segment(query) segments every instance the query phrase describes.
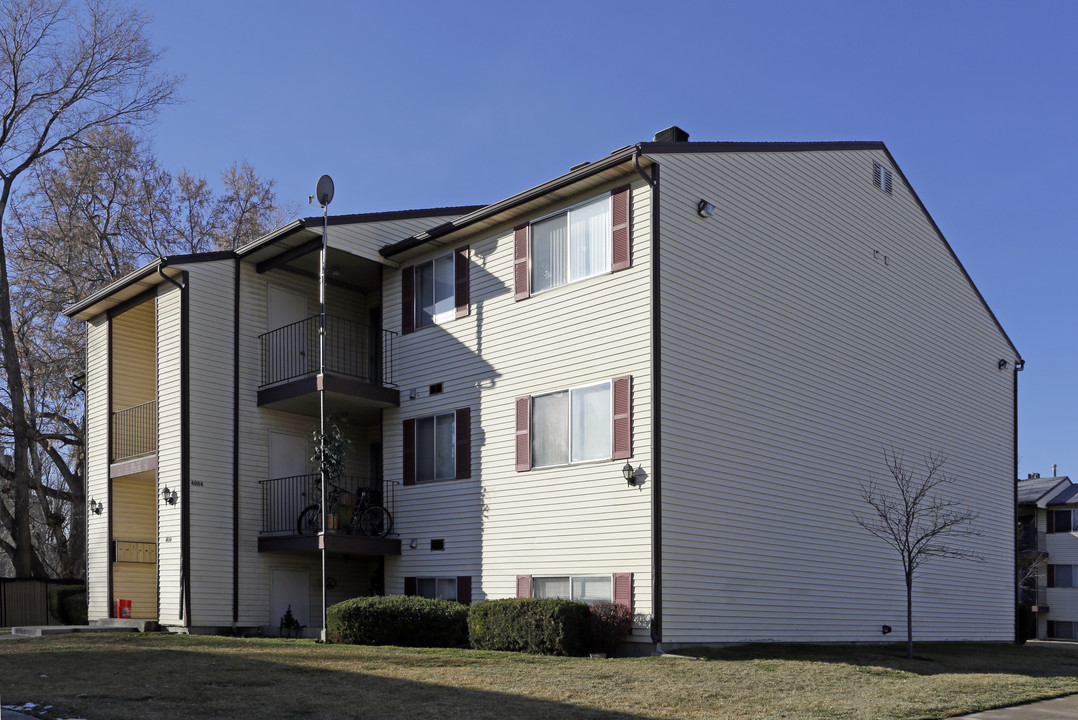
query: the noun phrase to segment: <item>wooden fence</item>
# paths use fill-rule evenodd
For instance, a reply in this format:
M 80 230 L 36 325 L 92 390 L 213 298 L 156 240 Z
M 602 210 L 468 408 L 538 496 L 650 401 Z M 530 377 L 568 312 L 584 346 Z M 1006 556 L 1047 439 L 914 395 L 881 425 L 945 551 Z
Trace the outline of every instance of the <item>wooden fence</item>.
M 63 585 L 83 584 L 78 580 L 52 580 L 5 578 L 0 578 L 0 627 L 35 625 L 57 625 L 61 622 L 50 614 L 48 604 L 48 593 L 51 588 Z

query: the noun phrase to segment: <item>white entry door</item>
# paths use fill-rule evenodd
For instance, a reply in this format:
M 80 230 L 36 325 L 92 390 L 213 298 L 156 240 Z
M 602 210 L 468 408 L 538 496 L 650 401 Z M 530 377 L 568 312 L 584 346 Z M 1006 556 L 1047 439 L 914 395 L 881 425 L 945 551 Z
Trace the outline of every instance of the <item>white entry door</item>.
M 310 627 L 310 616 L 309 607 L 310 589 L 309 574 L 307 569 L 273 568 L 271 572 L 271 592 L 269 625 L 275 629 L 280 626 L 281 620 L 290 606 L 295 620 L 304 626 Z
M 305 436 L 274 431 L 269 431 L 268 436 L 269 477 L 267 499 L 267 531 L 290 534 L 296 533 L 298 518 L 305 507 L 316 500 L 310 496 L 310 479 L 306 477 L 308 470 L 307 443 Z
M 312 367 L 317 368 L 317 328 L 308 327 L 309 323 L 299 322 L 308 318 L 306 298 L 303 294 L 269 284 L 268 289 L 267 345 L 264 349 L 267 375 L 263 382 L 272 383 L 302 376 L 310 372 Z M 312 329 L 316 345 L 310 348 Z

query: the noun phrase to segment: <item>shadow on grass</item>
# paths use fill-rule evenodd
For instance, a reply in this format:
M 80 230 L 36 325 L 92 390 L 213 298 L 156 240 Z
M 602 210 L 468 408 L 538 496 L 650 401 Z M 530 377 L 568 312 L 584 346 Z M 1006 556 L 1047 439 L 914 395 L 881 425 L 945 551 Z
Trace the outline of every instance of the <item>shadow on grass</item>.
M 1078 677 L 1078 649 L 1065 647 L 1047 647 L 1043 645 L 1017 645 L 1006 643 L 946 643 L 925 642 L 914 644 L 915 658 L 907 659 L 905 644 L 859 645 L 760 644 L 720 648 L 695 648 L 681 653 L 707 660 L 725 660 L 738 661 L 771 660 L 814 662 L 880 667 L 923 675 L 958 674 L 1009 674 L 1041 678 L 1064 677 Z
M 60 639 L 9 642 L 0 649 L 0 691 L 4 704 L 30 702 L 53 705 L 54 716 L 118 720 L 149 720 L 190 717 L 335 719 L 348 717 L 397 718 L 592 718 L 606 720 L 643 720 L 644 716 L 594 709 L 564 701 L 527 697 L 529 693 L 559 696 L 557 689 L 536 687 L 528 672 L 537 664 L 557 663 L 560 659 L 507 656 L 501 653 L 430 652 L 383 648 L 368 648 L 276 641 L 211 638 L 164 638 L 133 635 L 106 639 L 70 636 Z M 483 678 L 504 691 L 449 686 L 464 668 L 471 684 L 484 684 Z M 392 677 L 396 668 L 413 677 Z

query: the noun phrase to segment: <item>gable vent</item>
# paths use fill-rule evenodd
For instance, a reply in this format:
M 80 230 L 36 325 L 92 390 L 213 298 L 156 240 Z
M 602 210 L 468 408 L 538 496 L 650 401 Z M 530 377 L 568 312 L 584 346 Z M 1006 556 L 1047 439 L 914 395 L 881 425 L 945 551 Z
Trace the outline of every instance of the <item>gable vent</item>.
M 878 163 L 873 163 L 873 182 L 875 186 L 888 194 L 892 194 L 892 172 Z

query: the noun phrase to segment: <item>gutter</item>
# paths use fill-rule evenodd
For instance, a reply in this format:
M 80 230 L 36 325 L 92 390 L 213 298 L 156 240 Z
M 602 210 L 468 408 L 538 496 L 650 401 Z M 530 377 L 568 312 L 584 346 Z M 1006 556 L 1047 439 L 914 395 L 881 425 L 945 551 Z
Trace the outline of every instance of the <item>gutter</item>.
M 378 252 L 384 257 L 389 258 L 420 246 L 431 240 L 440 238 L 535 199 L 585 178 L 615 167 L 629 160 L 640 152 L 640 145 L 632 145 L 615 151 L 608 156 L 597 161 L 589 163 L 547 182 L 446 223 L 381 248 Z

